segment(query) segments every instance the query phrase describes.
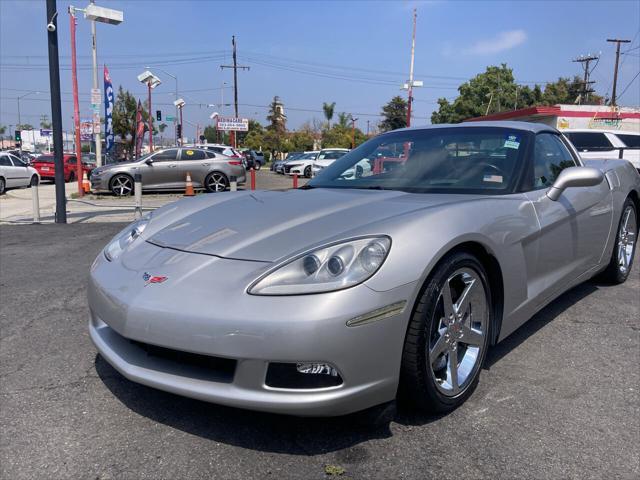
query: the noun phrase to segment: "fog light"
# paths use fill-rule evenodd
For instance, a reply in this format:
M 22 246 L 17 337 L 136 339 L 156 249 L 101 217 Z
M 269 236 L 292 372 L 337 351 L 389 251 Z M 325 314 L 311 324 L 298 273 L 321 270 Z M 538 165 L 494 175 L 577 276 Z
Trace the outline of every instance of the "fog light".
M 336 377 L 338 376 L 338 372 L 334 367 L 328 364 L 322 363 L 296 363 L 296 369 L 299 373 L 310 374 L 319 374 L 330 375 Z

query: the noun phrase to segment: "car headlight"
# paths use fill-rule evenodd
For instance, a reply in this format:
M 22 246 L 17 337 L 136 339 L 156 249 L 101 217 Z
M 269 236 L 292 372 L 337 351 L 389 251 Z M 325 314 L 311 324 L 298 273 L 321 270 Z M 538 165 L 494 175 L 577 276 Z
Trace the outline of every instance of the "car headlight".
M 380 268 L 387 256 L 391 245 L 391 239 L 385 236 L 356 239 L 338 243 L 312 250 L 288 260 L 253 283 L 248 289 L 248 293 L 256 295 L 291 295 L 317 293 L 334 291 L 354 286 L 367 280 Z
M 142 219 L 133 223 L 128 226 L 112 239 L 110 243 L 103 250 L 105 258 L 109 261 L 112 261 L 118 258 L 121 254 L 130 245 L 141 235 L 149 222 L 150 215 Z

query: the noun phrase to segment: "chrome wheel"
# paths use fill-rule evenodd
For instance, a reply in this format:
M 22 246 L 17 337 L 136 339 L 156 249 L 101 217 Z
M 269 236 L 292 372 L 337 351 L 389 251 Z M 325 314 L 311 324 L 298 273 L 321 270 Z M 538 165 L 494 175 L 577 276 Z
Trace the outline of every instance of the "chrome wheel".
M 121 196 L 125 196 L 130 195 L 134 188 L 133 181 L 131 178 L 125 175 L 118 175 L 112 180 L 111 185 L 111 191 L 116 195 Z
M 489 309 L 486 292 L 479 274 L 471 268 L 461 268 L 448 277 L 440 291 L 428 346 L 427 362 L 435 380 L 436 388 L 445 396 L 452 397 L 461 393 L 473 380 L 484 356 L 485 340 L 488 331 Z
M 205 183 L 206 189 L 210 192 L 217 192 L 226 191 L 228 184 L 226 176 L 224 174 L 217 172 L 212 172 L 207 178 Z
M 618 267 L 621 273 L 626 274 L 630 267 L 633 257 L 637 231 L 637 225 L 636 212 L 632 205 L 628 205 L 623 213 L 617 240 L 617 253 Z

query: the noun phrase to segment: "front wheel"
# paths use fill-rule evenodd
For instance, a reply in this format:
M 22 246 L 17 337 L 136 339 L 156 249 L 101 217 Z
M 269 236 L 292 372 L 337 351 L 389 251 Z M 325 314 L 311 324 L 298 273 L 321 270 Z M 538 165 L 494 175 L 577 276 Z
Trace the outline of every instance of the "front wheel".
M 4 194 L 6 189 L 6 184 L 5 179 L 0 177 L 0 195 Z
M 205 187 L 206 191 L 211 193 L 216 192 L 221 192 L 226 190 L 229 186 L 229 182 L 227 178 L 223 173 L 219 172 L 212 172 L 206 177 L 205 182 Z
M 38 185 L 39 184 L 39 180 L 37 175 L 33 175 L 31 178 L 29 186 L 32 187 L 34 187 Z
M 401 397 L 419 408 L 437 412 L 448 412 L 458 407 L 470 396 L 476 386 L 489 343 L 492 308 L 490 288 L 484 267 L 473 255 L 462 252 L 451 255 L 439 264 L 428 280 L 424 290 L 415 307 L 406 336 L 402 359 L 400 387 Z
M 307 178 L 311 178 L 311 171 L 312 167 L 311 166 L 307 166 L 304 170 L 304 176 Z
M 69 175 L 69 177 L 67 181 L 69 182 L 73 182 L 75 179 L 75 172 L 71 171 Z
M 123 174 L 119 174 L 114 176 L 110 183 L 110 189 L 113 194 L 117 196 L 126 196 L 131 195 L 134 189 L 134 183 L 133 179 L 128 175 Z
M 256 161 L 254 163 L 254 170 L 259 171 L 261 168 L 261 163 Z
M 625 203 L 622 210 L 622 214 L 619 222 L 615 244 L 609 264 L 602 275 L 605 280 L 614 284 L 619 284 L 625 282 L 629 275 L 633 262 L 638 231 L 638 221 L 637 212 L 633 200 L 628 198 Z

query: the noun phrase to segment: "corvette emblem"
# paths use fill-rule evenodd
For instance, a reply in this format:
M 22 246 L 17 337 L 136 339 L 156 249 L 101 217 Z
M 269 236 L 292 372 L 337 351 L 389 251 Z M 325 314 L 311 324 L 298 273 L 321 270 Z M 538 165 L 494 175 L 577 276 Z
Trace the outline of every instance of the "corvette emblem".
M 145 282 L 145 286 L 149 285 L 150 284 L 157 284 L 165 282 L 168 278 L 167 276 L 159 276 L 151 275 L 150 273 L 146 272 L 145 272 L 142 277 Z

